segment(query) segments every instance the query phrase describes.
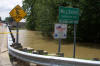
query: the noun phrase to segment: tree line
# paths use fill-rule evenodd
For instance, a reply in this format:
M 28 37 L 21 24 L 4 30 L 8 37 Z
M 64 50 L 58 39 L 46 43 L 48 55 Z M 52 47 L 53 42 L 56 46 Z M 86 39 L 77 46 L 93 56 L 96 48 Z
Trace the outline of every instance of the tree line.
M 77 24 L 77 39 L 78 41 L 91 42 L 99 42 L 100 40 L 100 29 L 99 31 L 100 25 L 100 14 L 99 16 L 100 12 L 99 13 L 100 9 L 100 1 L 98 0 L 24 0 L 23 3 L 23 9 L 27 12 L 27 16 L 26 17 L 27 23 L 26 25 L 27 29 L 31 30 L 35 30 L 43 32 L 42 33 L 42 35 L 47 36 L 52 38 L 52 35 L 54 31 L 54 24 L 57 23 L 58 23 L 59 11 L 59 6 L 72 7 L 79 8 L 80 10 L 80 15 L 79 24 Z M 69 24 L 68 27 L 68 38 L 65 40 L 72 40 L 73 38 L 73 25 Z

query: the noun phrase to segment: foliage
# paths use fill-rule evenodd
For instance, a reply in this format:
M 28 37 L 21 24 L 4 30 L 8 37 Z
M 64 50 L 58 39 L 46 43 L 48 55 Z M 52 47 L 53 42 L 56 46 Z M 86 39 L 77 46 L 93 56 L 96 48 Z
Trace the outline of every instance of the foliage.
M 80 17 L 79 24 L 77 26 L 77 34 L 78 40 L 85 41 L 95 41 L 100 40 L 100 29 L 99 31 L 100 25 L 99 27 L 100 23 L 100 18 L 99 20 L 100 14 L 99 16 L 100 12 L 99 12 L 100 10 L 99 5 L 100 7 L 100 2 L 97 0 L 92 0 L 94 1 L 88 0 L 24 0 L 23 3 L 23 7 L 24 9 L 27 13 L 28 14 L 26 18 L 27 20 L 27 28 L 33 30 L 38 30 L 42 32 L 42 34 L 48 36 L 52 36 L 54 29 L 54 24 L 57 23 L 58 23 L 58 11 L 59 6 L 65 6 L 76 7 L 80 8 Z M 68 39 L 72 40 L 73 38 L 73 25 L 68 25 L 68 37 L 67 41 Z
M 27 28 L 33 30 L 37 30 L 41 31 L 43 35 L 50 36 L 52 36 L 52 34 L 54 30 L 54 24 L 58 22 L 58 9 L 59 5 L 62 5 L 60 4 L 64 5 L 62 3 L 63 3 L 67 0 L 32 0 L 31 2 L 28 0 L 24 0 L 23 5 L 23 7 L 28 14 L 27 18 L 26 16 L 27 20 Z
M 36 0 L 24 0 L 23 3 L 23 7 L 24 9 L 27 13 L 27 18 L 26 16 L 27 24 L 26 25 L 27 29 L 32 30 L 36 29 L 35 28 L 35 24 L 34 20 L 35 22 L 35 17 L 34 8 L 33 7 Z
M 80 19 L 80 21 L 78 27 L 78 32 L 80 39 L 78 40 L 87 41 L 91 41 L 89 42 L 93 41 L 91 42 L 95 41 L 99 41 L 100 39 L 100 29 L 99 31 L 100 25 L 100 18 L 99 20 L 100 16 L 99 14 L 100 14 L 99 10 L 100 12 L 100 7 L 99 6 L 100 2 L 97 1 L 99 0 L 92 0 L 94 1 L 88 0 L 82 0 L 80 3 L 80 8 L 82 13 Z
M 1 17 L 0 16 L 0 21 L 2 21 Z
M 7 22 L 10 24 L 11 23 L 14 21 L 12 17 L 6 17 L 5 20 Z

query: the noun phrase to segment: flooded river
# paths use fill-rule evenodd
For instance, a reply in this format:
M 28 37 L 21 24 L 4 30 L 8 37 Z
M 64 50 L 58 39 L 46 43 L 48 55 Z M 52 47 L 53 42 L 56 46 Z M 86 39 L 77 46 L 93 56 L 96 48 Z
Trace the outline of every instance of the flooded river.
M 39 32 L 32 31 L 26 30 L 20 30 L 19 34 L 20 38 L 19 36 L 19 42 L 25 47 L 29 47 L 33 48 L 37 50 L 38 49 L 42 49 L 47 51 L 52 54 L 57 53 L 58 43 L 57 41 L 53 40 L 49 40 L 45 38 L 42 36 L 41 35 Z M 76 50 L 76 58 L 91 59 L 96 58 L 100 58 L 100 48 L 98 48 L 94 46 L 89 47 L 89 46 L 84 46 L 84 44 L 86 45 L 86 43 L 81 43 L 77 43 Z M 65 57 L 72 57 L 73 55 L 73 43 L 69 43 L 63 44 L 63 41 L 61 47 L 61 52 L 63 52 Z

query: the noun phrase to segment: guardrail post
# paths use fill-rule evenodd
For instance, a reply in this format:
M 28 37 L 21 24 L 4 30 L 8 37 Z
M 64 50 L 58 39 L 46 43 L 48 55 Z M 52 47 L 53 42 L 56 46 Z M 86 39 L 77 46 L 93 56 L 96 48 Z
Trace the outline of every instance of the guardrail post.
M 10 60 L 13 66 L 30 66 L 30 63 L 28 62 L 26 62 L 16 58 L 17 57 L 13 57 L 13 56 L 9 54 Z
M 36 64 L 38 65 L 35 66 L 44 66 L 42 65 Z
M 44 55 L 44 50 L 37 50 L 37 53 L 41 55 Z
M 64 57 L 64 53 L 57 53 L 57 56 L 60 57 Z
M 18 59 L 17 64 L 17 66 L 30 66 L 30 63 L 28 62 L 23 61 Z
M 22 47 L 21 43 L 14 43 L 10 46 L 12 47 L 16 49 L 17 49 L 21 50 L 22 48 Z

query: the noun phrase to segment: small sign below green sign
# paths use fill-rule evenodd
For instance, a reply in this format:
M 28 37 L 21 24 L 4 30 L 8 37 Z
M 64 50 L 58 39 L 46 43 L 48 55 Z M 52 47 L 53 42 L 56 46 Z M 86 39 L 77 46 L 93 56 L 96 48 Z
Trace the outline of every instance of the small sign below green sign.
M 79 9 L 77 8 L 69 8 L 61 6 L 59 8 L 59 23 L 72 24 L 78 24 L 79 16 Z

